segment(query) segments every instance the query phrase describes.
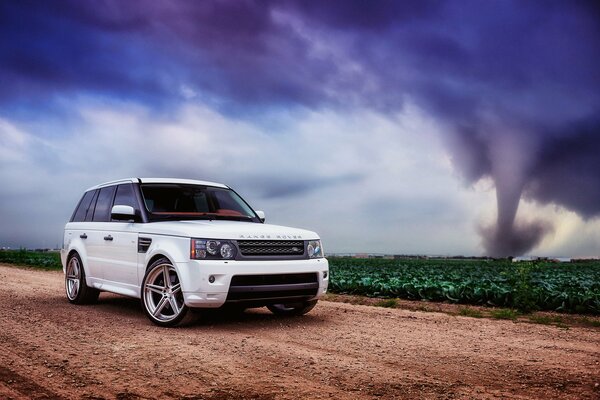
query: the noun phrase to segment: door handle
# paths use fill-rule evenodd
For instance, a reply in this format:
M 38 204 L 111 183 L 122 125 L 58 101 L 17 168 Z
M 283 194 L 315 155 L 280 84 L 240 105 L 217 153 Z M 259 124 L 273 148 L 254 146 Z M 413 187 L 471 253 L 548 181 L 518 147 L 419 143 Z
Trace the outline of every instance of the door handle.
M 83 233 L 85 234 L 81 234 L 80 237 L 82 239 L 87 239 L 87 234 Z
M 104 240 L 108 241 L 112 241 L 113 239 L 114 238 L 110 235 L 106 236 L 104 236 Z

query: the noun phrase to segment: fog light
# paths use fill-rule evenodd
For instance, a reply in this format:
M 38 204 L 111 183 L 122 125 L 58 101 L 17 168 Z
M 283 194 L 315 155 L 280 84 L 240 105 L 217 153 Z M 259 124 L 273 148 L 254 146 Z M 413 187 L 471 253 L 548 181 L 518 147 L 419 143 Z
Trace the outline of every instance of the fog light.
M 215 282 L 215 278 L 212 274 L 208 279 L 209 283 L 213 283 Z
M 325 271 L 323 273 L 323 279 L 327 279 L 328 275 L 328 273 L 329 272 Z

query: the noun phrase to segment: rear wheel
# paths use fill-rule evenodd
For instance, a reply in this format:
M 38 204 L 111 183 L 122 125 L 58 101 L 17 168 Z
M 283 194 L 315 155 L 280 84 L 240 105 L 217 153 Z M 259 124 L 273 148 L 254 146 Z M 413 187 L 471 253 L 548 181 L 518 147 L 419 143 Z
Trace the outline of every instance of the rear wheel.
M 180 281 L 177 272 L 169 260 L 165 258 L 161 258 L 153 263 L 148 269 L 144 278 L 142 286 L 142 305 L 146 314 L 152 322 L 160 326 L 173 326 L 181 322 L 187 313 L 188 309 L 184 302 Z
M 284 316 L 296 316 L 303 315 L 311 311 L 317 304 L 317 300 L 310 301 L 296 303 L 282 304 L 278 304 L 268 305 L 267 308 L 274 314 Z
M 87 304 L 94 303 L 98 298 L 99 294 L 99 290 L 87 286 L 86 281 L 84 267 L 78 254 L 74 253 L 68 257 L 65 273 L 65 288 L 68 301 L 74 304 Z

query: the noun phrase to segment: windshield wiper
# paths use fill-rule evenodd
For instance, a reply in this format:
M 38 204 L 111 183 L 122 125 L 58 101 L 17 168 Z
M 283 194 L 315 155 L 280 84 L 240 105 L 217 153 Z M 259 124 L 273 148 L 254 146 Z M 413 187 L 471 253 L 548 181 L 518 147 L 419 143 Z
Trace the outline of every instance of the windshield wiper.
M 216 217 L 213 219 L 226 220 L 245 221 L 253 221 L 254 219 L 253 217 L 249 216 L 241 215 L 237 216 L 229 215 L 222 215 L 216 214 L 212 216 Z

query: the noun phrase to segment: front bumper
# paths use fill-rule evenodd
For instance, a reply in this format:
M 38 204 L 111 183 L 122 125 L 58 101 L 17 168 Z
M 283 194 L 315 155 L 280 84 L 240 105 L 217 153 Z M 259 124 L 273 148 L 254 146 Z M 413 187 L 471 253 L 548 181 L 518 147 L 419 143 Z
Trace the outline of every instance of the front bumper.
M 185 304 L 190 307 L 201 308 L 219 308 L 227 302 L 245 302 L 250 306 L 277 302 L 275 298 L 257 298 L 252 301 L 234 300 L 236 296 L 229 297 L 232 276 L 264 276 L 302 274 L 315 273 L 316 277 L 314 284 L 315 292 L 309 296 L 305 295 L 300 296 L 296 290 L 309 286 L 297 283 L 282 285 L 270 285 L 264 286 L 262 291 L 275 293 L 282 298 L 293 296 L 303 300 L 315 300 L 323 296 L 327 291 L 329 275 L 328 261 L 324 258 L 300 260 L 247 261 L 195 260 L 175 263 L 180 277 Z M 240 291 L 239 287 L 234 287 L 231 293 Z M 259 290 L 253 287 L 248 290 Z

